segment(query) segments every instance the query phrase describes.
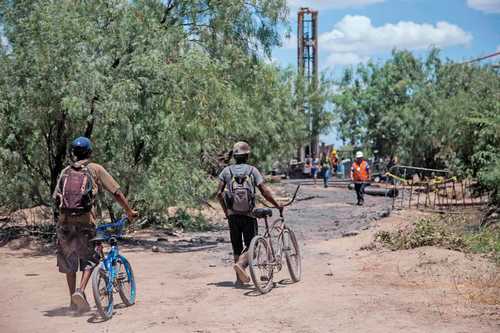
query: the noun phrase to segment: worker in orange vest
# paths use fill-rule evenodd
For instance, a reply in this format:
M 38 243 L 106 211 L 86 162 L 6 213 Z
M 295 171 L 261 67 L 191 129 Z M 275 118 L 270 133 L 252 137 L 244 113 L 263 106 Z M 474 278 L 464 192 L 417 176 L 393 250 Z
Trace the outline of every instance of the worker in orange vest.
M 363 154 L 360 150 L 356 154 L 356 159 L 351 167 L 351 179 L 353 182 L 355 187 L 357 198 L 357 205 L 363 205 L 364 201 L 364 187 L 369 183 L 371 178 L 369 165 L 363 158 Z

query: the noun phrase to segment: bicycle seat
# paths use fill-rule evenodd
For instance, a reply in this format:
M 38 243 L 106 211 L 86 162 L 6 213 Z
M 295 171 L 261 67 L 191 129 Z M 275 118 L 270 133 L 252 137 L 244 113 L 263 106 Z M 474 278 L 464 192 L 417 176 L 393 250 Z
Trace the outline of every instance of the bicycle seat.
M 104 233 L 97 233 L 95 237 L 89 240 L 92 241 L 99 241 L 99 242 L 103 241 L 107 241 L 110 237 L 108 234 Z
M 261 218 L 270 217 L 272 216 L 272 210 L 267 208 L 258 208 L 253 210 L 253 216 L 257 218 Z

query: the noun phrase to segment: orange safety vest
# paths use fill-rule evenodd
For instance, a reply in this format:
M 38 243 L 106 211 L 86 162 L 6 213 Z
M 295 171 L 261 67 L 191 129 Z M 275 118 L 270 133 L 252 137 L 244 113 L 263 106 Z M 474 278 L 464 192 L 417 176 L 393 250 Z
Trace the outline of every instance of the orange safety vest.
M 352 174 L 354 181 L 369 181 L 368 163 L 364 160 L 359 164 L 355 161 L 352 165 Z

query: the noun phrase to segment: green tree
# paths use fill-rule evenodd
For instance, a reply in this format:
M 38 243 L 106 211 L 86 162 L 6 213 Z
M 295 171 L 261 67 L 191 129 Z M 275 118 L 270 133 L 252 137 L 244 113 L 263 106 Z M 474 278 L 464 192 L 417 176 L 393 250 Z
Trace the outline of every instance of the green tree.
M 231 146 L 235 140 L 246 139 L 254 146 L 255 158 L 265 163 L 293 152 L 294 140 L 304 135 L 304 115 L 297 110 L 294 92 L 297 77 L 288 69 L 282 70 L 262 60 L 279 41 L 279 27 L 285 22 L 287 11 L 284 1 L 259 0 L 226 2 L 205 0 L 161 1 L 130 1 L 122 0 L 82 2 L 45 0 L 41 1 L 0 1 L 0 20 L 9 43 L 0 50 L 1 75 L 0 80 L 0 141 L 1 185 L 5 190 L 0 196 L 0 207 L 24 207 L 37 204 L 47 204 L 59 173 L 68 160 L 68 144 L 78 134 L 91 137 L 95 145 L 95 159 L 109 168 L 135 202 L 148 212 L 159 212 L 171 205 L 194 205 L 212 192 L 207 158 Z
M 333 97 L 336 113 L 340 121 L 340 132 L 343 138 L 351 143 L 361 143 L 373 150 L 377 150 L 383 155 L 398 155 L 405 164 L 435 168 L 448 168 L 461 175 L 479 176 L 483 184 L 498 193 L 499 179 L 496 170 L 500 154 L 500 101 L 499 97 L 500 83 L 498 70 L 488 65 L 458 64 L 451 61 L 442 62 L 438 49 L 432 49 L 425 59 L 419 59 L 407 51 L 394 51 L 391 58 L 382 64 L 370 63 L 358 66 L 356 71 L 347 70 L 339 84 L 339 93 Z

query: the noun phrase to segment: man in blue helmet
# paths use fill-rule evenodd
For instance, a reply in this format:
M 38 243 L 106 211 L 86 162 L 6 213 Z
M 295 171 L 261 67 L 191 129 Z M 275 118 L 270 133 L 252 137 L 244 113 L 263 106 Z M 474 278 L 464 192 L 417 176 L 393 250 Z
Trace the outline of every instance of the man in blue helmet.
M 96 213 L 95 200 L 96 194 L 104 189 L 112 194 L 117 203 L 124 209 L 129 219 L 133 220 L 138 214 L 129 205 L 117 182 L 112 177 L 101 165 L 90 162 L 92 151 L 91 141 L 85 137 L 78 137 L 71 143 L 71 151 L 74 162 L 63 170 L 60 175 L 53 196 L 58 207 L 57 226 L 57 265 L 61 274 L 65 272 L 70 295 L 70 309 L 82 312 L 90 311 L 90 307 L 86 299 L 84 292 L 93 270 L 99 259 L 90 240 L 95 237 L 95 227 Z M 76 289 L 76 274 L 79 268 L 82 273 L 80 287 Z

